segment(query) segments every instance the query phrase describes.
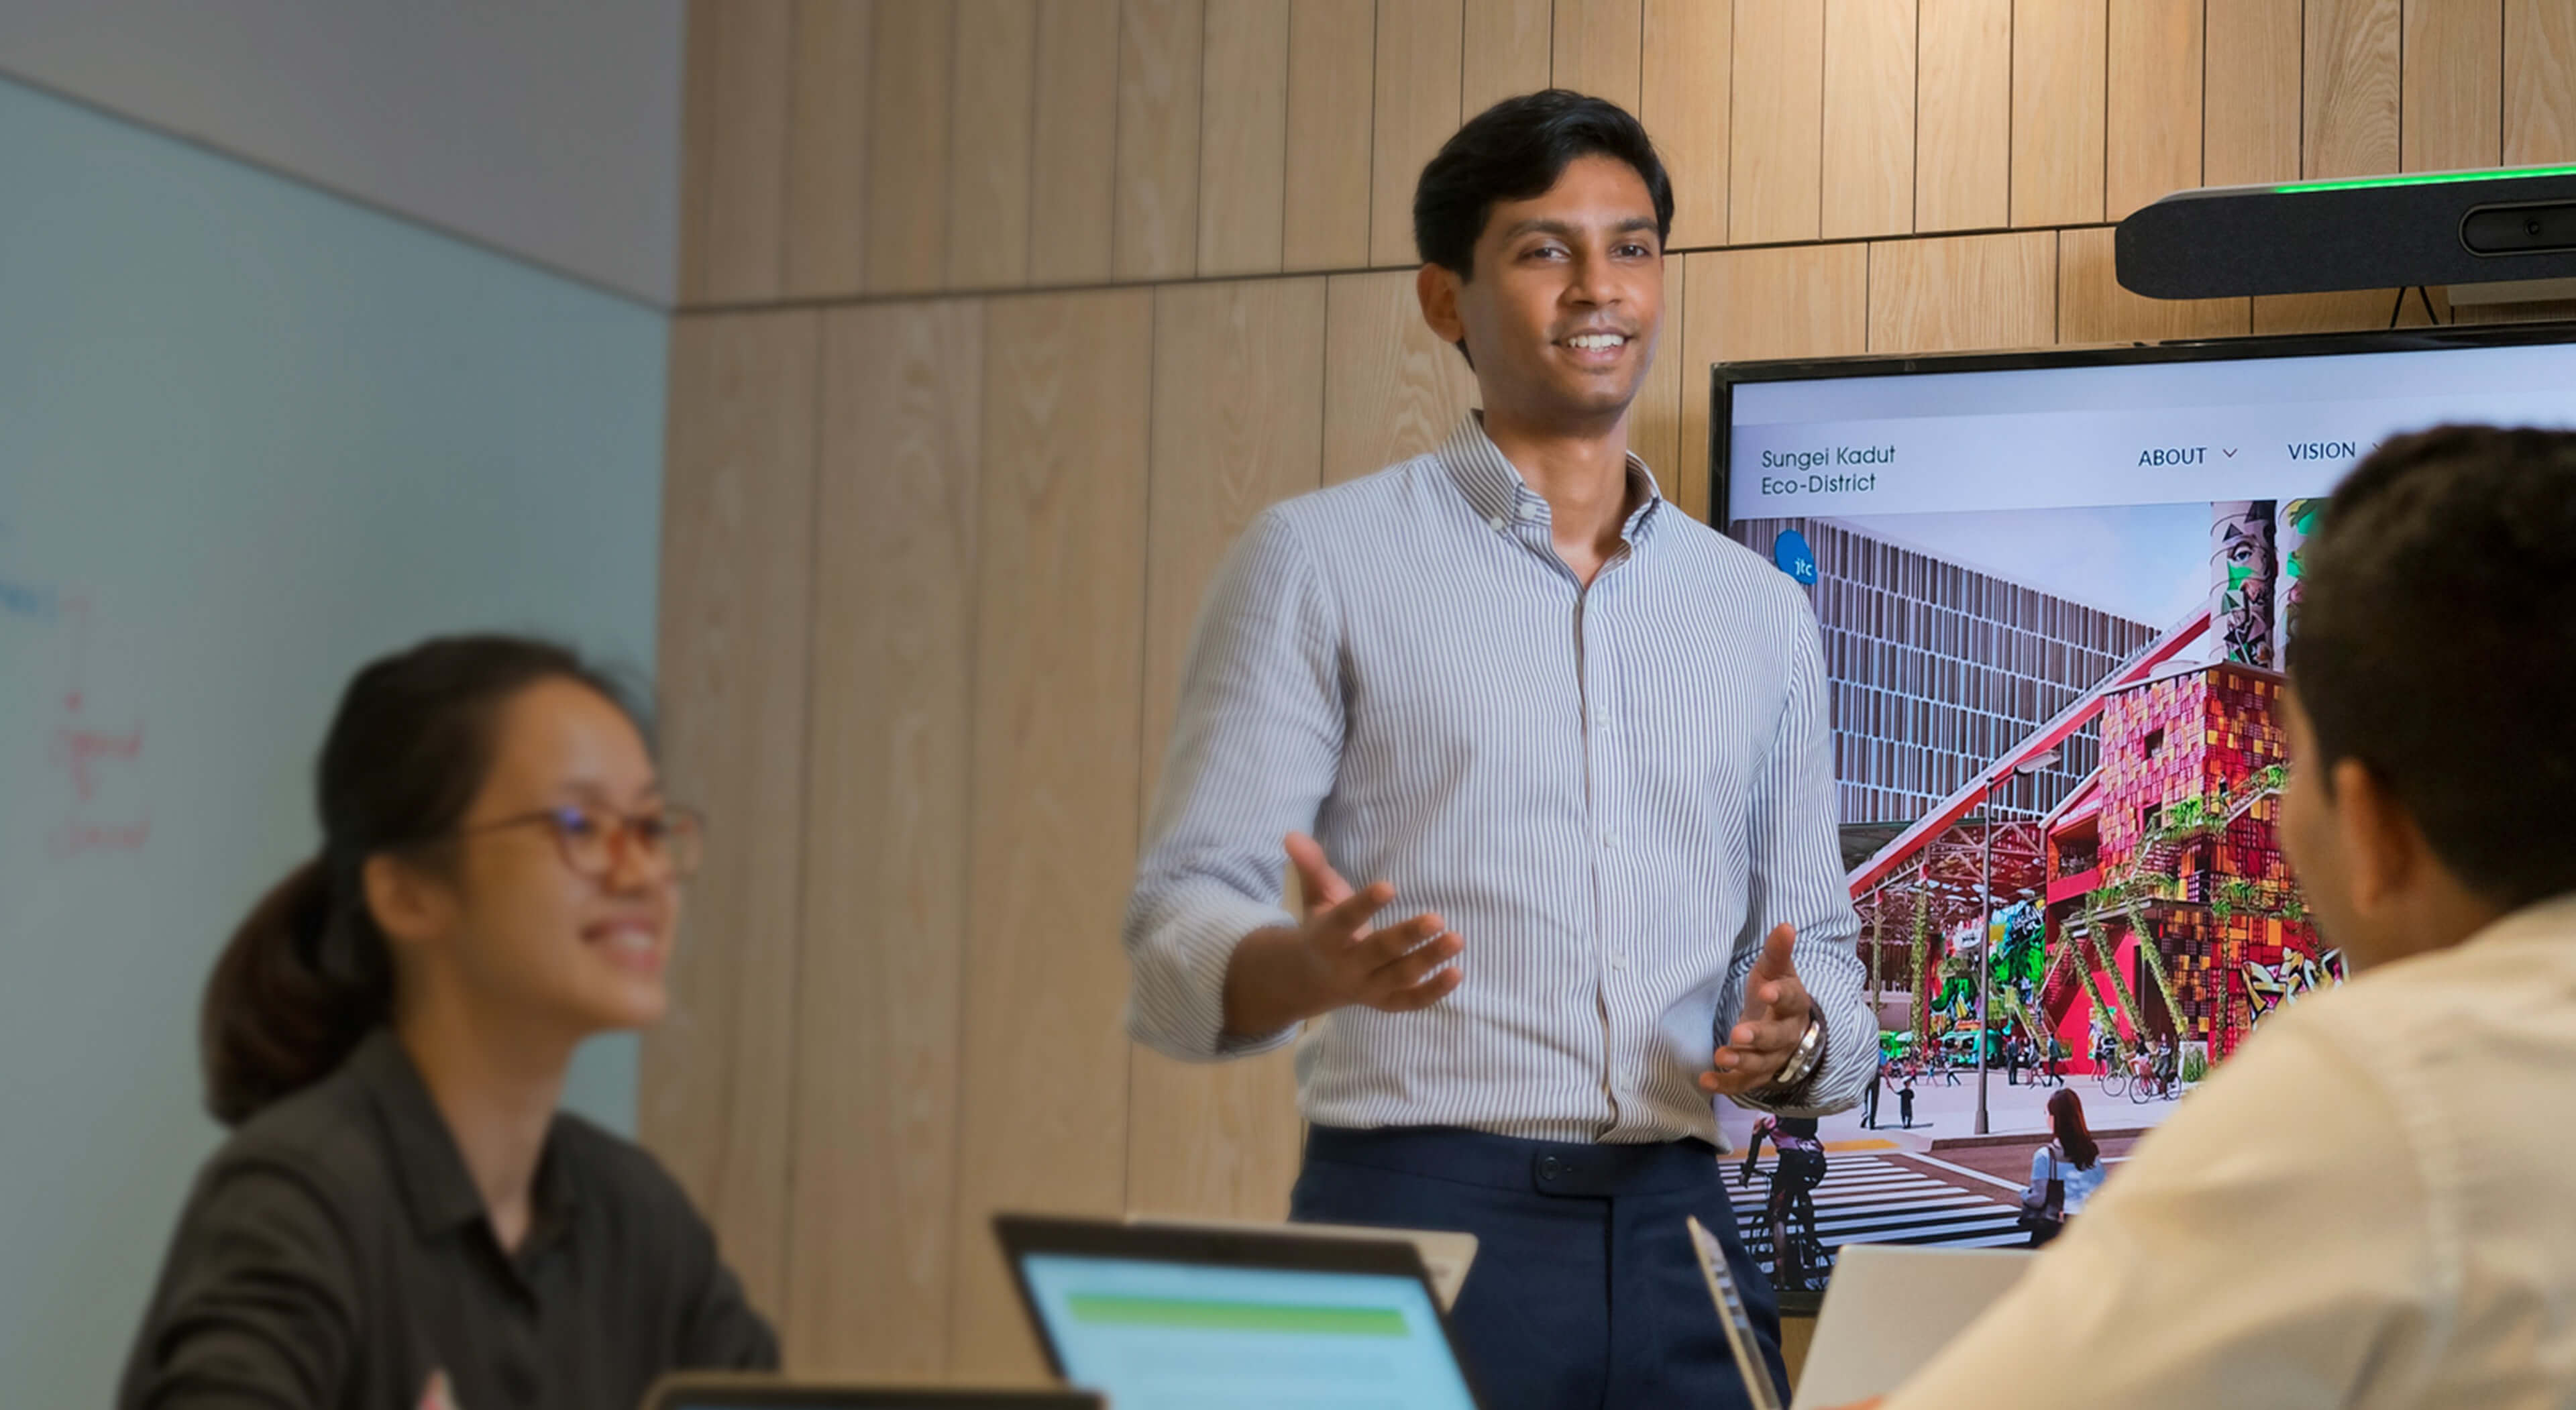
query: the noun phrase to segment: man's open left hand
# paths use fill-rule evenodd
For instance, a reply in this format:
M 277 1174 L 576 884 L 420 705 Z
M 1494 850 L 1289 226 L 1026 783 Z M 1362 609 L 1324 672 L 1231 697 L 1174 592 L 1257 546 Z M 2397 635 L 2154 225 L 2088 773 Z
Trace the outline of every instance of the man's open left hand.
M 1711 1070 L 1699 1076 L 1700 1089 L 1713 1094 L 1742 1095 L 1769 1084 L 1791 1057 L 1806 1032 L 1813 1006 L 1793 963 L 1795 928 L 1784 922 L 1767 936 L 1761 956 L 1745 981 L 1745 997 L 1735 1026 L 1728 1032 L 1726 1045 L 1714 1051 Z

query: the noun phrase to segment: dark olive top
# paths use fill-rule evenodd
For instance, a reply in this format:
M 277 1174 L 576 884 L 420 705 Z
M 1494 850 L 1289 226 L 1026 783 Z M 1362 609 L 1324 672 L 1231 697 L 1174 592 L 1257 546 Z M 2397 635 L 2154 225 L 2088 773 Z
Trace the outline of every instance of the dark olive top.
M 194 1186 L 124 1374 L 117 1403 L 125 1410 L 218 1407 L 309 1410 L 413 1410 L 440 1376 L 457 1410 L 635 1407 L 658 1374 L 679 1368 L 774 1369 L 777 1342 L 719 1257 L 712 1232 L 668 1173 L 644 1150 L 568 1113 L 554 1118 L 535 1180 L 530 1228 L 516 1253 L 503 1251 L 458 1149 L 418 1072 L 389 1030 L 378 1030 L 333 1075 L 255 1115 L 208 1162 Z

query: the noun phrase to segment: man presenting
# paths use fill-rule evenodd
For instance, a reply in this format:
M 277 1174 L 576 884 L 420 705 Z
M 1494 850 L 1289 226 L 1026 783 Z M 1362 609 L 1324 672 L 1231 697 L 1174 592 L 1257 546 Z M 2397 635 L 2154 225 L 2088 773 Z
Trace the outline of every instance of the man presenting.
M 1313 1022 L 1297 1064 L 1310 1134 L 1292 1218 L 1474 1232 L 1481 1248 L 1453 1321 L 1491 1405 L 1746 1404 L 1682 1225 L 1691 1213 L 1722 1234 L 1780 1380 L 1769 1290 L 1743 1256 L 1718 1168 L 1713 1096 L 1785 1115 L 1820 1115 L 1855 1103 L 1878 1050 L 1839 859 L 1818 628 L 1794 581 L 1666 503 L 1628 444 L 1630 410 L 1656 349 L 1671 188 L 1643 128 L 1613 104 L 1552 90 L 1502 102 L 1467 124 L 1423 171 L 1414 205 L 1422 315 L 1475 368 L 1483 403 L 1438 450 L 1359 481 L 1275 506 L 1247 530 L 1212 589 L 1185 674 L 1168 764 L 1126 924 L 1134 1036 L 1184 1060 L 1234 1057 L 1282 1046 Z M 1308 904 L 1300 917 L 1279 907 L 1282 838 Z

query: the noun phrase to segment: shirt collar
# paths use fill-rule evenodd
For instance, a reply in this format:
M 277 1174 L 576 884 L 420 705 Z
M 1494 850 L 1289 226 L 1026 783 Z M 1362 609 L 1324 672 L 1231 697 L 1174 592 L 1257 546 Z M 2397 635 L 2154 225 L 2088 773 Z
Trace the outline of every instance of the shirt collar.
M 418 1233 L 426 1237 L 448 1233 L 486 1217 L 487 1209 L 452 1135 L 416 1067 L 390 1027 L 379 1027 L 360 1043 L 347 1062 L 348 1069 L 374 1105 L 392 1154 L 401 1195 Z M 556 1134 L 564 1120 L 559 1114 L 549 1132 L 532 1191 L 532 1232 L 559 1228 L 574 1196 L 572 1177 L 561 1158 L 563 1143 Z
M 1448 439 L 1435 452 L 1478 517 L 1501 527 L 1523 519 L 1544 523 L 1551 517 L 1547 501 L 1531 487 L 1485 431 L 1480 410 L 1470 409 Z M 1646 463 L 1631 450 L 1626 461 L 1629 484 L 1639 503 L 1622 526 L 1622 536 L 1633 545 L 1647 537 L 1663 500 L 1658 483 Z
M 2538 940 L 2556 944 L 2576 936 L 2576 892 L 2569 892 L 2537 902 L 2501 917 L 2464 943 L 2507 942 Z

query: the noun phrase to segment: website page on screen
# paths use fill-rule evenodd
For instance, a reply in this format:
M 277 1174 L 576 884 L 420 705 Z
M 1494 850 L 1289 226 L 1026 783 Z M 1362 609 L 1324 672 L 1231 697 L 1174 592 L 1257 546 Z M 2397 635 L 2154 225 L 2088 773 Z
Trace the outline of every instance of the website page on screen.
M 1738 383 L 1733 387 L 1725 498 L 1729 534 L 1807 585 L 1823 636 L 1834 729 L 1838 819 L 1881 1027 L 1882 1073 L 1862 1109 L 1785 1133 L 1794 1152 L 1730 1172 L 1747 1243 L 1784 1290 L 1823 1288 L 1837 1248 L 1854 1240 L 2009 1247 L 2029 1240 L 2019 1199 L 2051 1128 L 2050 1099 L 2071 1090 L 2115 1171 L 2131 1135 L 2154 1124 L 2280 1006 L 2343 977 L 2342 957 L 2315 933 L 2275 831 L 2286 764 L 2280 706 L 2285 645 L 2297 630 L 2303 547 L 2333 486 L 2387 437 L 2451 421 L 2576 427 L 2576 346 L 2534 345 Z M 1755 1136 L 1753 1112 L 1720 1112 L 1737 1147 Z M 1975 1126 L 1980 1048 L 1987 1130 Z
M 1398 1276 L 1210 1266 L 1059 1255 L 1028 1255 L 1023 1264 L 1029 1285 L 1071 1384 L 1104 1392 L 1120 1410 L 1251 1407 L 1267 1410 L 1474 1410 L 1434 1306 L 1420 1280 Z

